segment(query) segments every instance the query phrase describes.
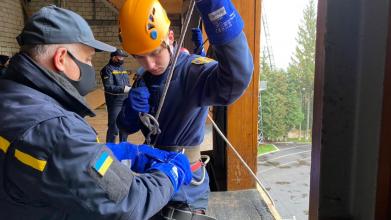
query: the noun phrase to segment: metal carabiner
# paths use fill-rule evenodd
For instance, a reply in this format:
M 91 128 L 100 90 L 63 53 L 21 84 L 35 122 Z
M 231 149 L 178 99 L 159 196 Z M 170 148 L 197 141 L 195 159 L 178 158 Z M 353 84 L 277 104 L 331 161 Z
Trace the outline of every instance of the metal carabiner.
M 156 120 L 157 119 L 150 114 L 141 112 L 139 114 L 140 121 L 144 124 L 143 125 L 148 128 L 149 131 L 146 137 L 146 144 L 148 144 L 148 146 L 151 142 L 151 135 L 157 135 L 161 133 L 161 131 L 159 127 L 159 122 Z

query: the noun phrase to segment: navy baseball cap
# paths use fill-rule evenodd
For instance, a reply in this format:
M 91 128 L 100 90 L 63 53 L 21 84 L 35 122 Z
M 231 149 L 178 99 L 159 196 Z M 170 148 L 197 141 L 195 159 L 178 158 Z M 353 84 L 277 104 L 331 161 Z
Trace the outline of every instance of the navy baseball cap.
M 116 56 L 124 57 L 128 57 L 128 54 L 124 51 L 121 49 L 117 49 L 116 51 L 111 53 L 111 57 Z
M 84 44 L 93 48 L 98 52 L 101 51 L 114 52 L 116 48 L 100 41 L 96 40 L 90 27 L 86 21 L 78 14 L 72 11 L 51 5 L 51 6 L 44 7 L 30 17 L 19 36 L 16 38 L 20 46 L 26 45 L 49 44 L 57 44 L 80 43 Z

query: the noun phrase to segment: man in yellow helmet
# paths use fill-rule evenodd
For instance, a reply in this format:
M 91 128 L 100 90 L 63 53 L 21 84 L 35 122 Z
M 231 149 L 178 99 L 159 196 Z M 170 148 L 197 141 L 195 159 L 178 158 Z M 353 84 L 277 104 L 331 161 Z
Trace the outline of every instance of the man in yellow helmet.
M 196 6 L 203 20 L 208 38 L 216 54 L 217 61 L 196 55 L 181 53 L 178 59 L 167 95 L 158 120 L 161 132 L 159 135 L 150 135 L 149 131 L 140 120 L 140 113 L 156 114 L 172 61 L 171 56 L 178 48 L 175 43 L 173 33 L 169 28 L 170 22 L 163 8 L 157 0 L 127 0 L 122 7 L 120 15 L 120 37 L 124 49 L 136 59 L 145 71 L 130 92 L 117 119 L 117 125 L 129 133 L 133 133 L 141 129 L 145 136 L 158 148 L 173 151 L 184 151 L 192 166 L 193 178 L 198 184 L 182 186 L 165 209 L 163 209 L 159 215 L 166 217 L 173 213 L 172 218 L 181 219 L 191 219 L 193 215 L 205 214 L 208 205 L 209 183 L 209 178 L 200 160 L 200 146 L 204 137 L 205 122 L 208 112 L 208 105 L 228 105 L 234 102 L 243 94 L 251 79 L 253 70 L 253 63 L 252 58 L 243 29 L 243 21 L 230 0 L 196 0 Z

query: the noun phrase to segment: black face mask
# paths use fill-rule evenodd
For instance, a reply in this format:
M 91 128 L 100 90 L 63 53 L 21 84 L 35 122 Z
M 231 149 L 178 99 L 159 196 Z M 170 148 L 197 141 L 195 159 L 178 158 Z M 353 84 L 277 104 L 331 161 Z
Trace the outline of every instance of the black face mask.
M 65 76 L 70 83 L 75 87 L 80 94 L 80 95 L 84 96 L 93 91 L 96 87 L 95 71 L 92 66 L 89 65 L 79 61 L 79 60 L 75 58 L 75 56 L 68 51 L 69 52 L 67 52 L 72 59 L 80 69 L 80 79 L 76 81 L 69 78 Z
M 118 60 L 116 63 L 119 65 L 123 65 L 124 64 L 124 60 Z

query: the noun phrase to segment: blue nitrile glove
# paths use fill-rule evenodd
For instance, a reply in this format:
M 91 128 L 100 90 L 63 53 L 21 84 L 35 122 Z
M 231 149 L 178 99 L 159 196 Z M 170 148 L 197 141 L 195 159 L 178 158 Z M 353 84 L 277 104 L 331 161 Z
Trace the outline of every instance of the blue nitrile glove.
M 150 171 L 149 172 L 156 170 L 162 172 L 169 177 L 174 189 L 174 192 L 177 192 L 181 186 L 183 184 L 187 185 L 191 183 L 192 177 L 192 172 L 190 167 L 190 163 L 186 156 L 184 154 L 175 152 L 170 152 L 167 156 L 167 162 L 156 162 L 152 163 L 151 168 L 146 171 Z
M 154 148 L 148 145 L 136 145 L 126 142 L 122 142 L 118 144 L 106 143 L 107 147 L 111 149 L 116 158 L 121 161 L 124 160 L 131 160 L 131 169 L 138 173 L 143 173 L 150 168 L 151 164 L 155 162 L 165 162 L 170 160 L 169 156 L 170 152 L 165 151 Z
M 136 145 L 126 142 L 122 142 L 118 144 L 110 143 L 106 143 L 106 146 L 112 151 L 116 158 L 120 161 L 127 159 L 127 160 L 131 160 L 133 166 L 137 153 L 137 151 L 138 145 Z
M 206 54 L 203 45 L 202 46 L 203 42 L 202 32 L 200 28 L 192 28 L 192 41 L 195 47 L 193 51 L 193 53 L 201 56 L 206 56 Z
M 143 152 L 145 148 L 149 148 L 153 150 L 152 147 L 145 145 L 136 145 L 126 142 L 122 142 L 118 144 L 107 143 L 106 146 L 111 149 L 113 153 L 119 161 L 126 160 L 130 160 L 131 162 L 131 169 L 136 172 L 139 173 L 144 173 L 146 169 L 150 167 L 151 163 L 154 161 L 152 158 L 145 154 Z
M 142 86 L 140 87 L 132 88 L 129 93 L 128 99 L 129 97 L 129 103 L 133 111 L 140 112 L 148 113 L 150 108 L 149 104 L 149 100 L 150 94 L 147 87 L 146 86 Z
M 200 14 L 205 25 L 205 29 L 207 33 L 209 41 L 214 45 L 222 45 L 231 41 L 241 33 L 243 29 L 244 25 L 243 21 L 241 17 L 235 8 L 230 0 L 196 0 L 196 6 Z

